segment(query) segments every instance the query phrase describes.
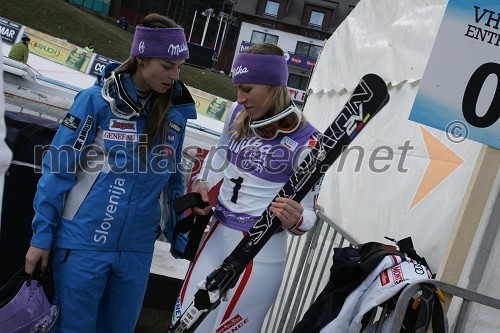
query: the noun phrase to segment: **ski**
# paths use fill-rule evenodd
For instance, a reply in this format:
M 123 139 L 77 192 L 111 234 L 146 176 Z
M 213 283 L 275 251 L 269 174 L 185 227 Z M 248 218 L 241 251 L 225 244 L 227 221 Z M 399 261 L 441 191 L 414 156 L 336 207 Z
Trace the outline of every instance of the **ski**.
M 344 147 L 348 146 L 378 111 L 386 105 L 389 100 L 387 87 L 383 79 L 374 74 L 368 74 L 363 77 L 340 113 L 320 137 L 316 144 L 279 192 L 276 197 L 286 197 L 300 202 L 305 196 L 318 182 L 326 171 L 343 152 Z M 206 279 L 198 284 L 199 290 L 195 293 L 193 301 L 173 326 L 166 332 L 171 333 L 192 333 L 209 313 L 218 306 L 224 296 L 237 282 L 239 277 L 247 266 L 281 225 L 279 219 L 271 213 L 268 207 L 262 214 L 260 218 L 221 265 L 208 275 Z

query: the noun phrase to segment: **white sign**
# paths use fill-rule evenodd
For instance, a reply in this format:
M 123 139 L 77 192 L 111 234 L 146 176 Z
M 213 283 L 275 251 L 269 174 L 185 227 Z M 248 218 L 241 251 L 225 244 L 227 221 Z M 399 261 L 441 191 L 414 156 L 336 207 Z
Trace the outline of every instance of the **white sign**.
M 288 87 L 289 92 L 292 100 L 295 102 L 297 102 L 304 103 L 304 102 L 306 95 L 306 91 Z
M 460 142 L 468 138 L 500 149 L 500 0 L 449 0 L 447 7 L 416 98 L 409 119 L 448 132 L 450 140 Z

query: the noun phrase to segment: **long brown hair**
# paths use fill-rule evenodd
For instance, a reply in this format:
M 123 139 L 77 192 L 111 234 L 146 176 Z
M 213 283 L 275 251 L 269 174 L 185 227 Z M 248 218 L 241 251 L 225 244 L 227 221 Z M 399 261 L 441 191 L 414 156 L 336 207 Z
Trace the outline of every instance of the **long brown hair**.
M 161 94 L 153 93 L 150 100 L 150 106 L 148 112 L 148 123 L 144 134 L 147 134 L 147 150 L 150 150 L 152 145 L 156 138 L 164 138 L 166 134 L 167 126 L 164 120 L 172 103 L 172 88 L 165 93 Z M 153 28 L 175 28 L 180 26 L 169 18 L 152 12 L 145 17 L 142 23 L 143 26 Z M 137 57 L 131 55 L 131 56 L 120 65 L 116 70 L 124 69 L 132 75 L 137 71 L 139 64 Z M 139 156 L 144 157 L 146 152 L 142 149 Z
M 284 110 L 287 107 L 291 105 L 291 98 L 287 87 L 283 86 L 270 86 L 269 94 L 263 104 L 263 108 L 266 110 L 267 117 L 273 116 Z M 234 125 L 231 134 L 234 134 L 233 140 L 240 140 L 250 135 L 252 132 L 249 125 L 250 118 L 246 112 L 240 112 L 234 121 Z M 261 44 L 255 44 L 243 52 L 245 53 L 271 55 L 279 55 L 283 56 L 284 53 L 282 49 L 276 45 L 268 43 L 263 43 Z

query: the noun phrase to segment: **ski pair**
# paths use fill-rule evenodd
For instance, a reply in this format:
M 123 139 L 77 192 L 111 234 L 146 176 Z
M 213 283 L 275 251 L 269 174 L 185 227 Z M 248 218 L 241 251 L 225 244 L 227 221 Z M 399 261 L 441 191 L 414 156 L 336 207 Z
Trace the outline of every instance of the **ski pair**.
M 375 74 L 366 74 L 362 79 L 339 114 L 320 137 L 316 144 L 279 192 L 276 197 L 288 197 L 299 203 L 311 189 L 316 185 L 327 170 L 342 153 L 345 147 L 349 145 L 371 119 L 389 100 L 389 95 L 384 80 Z M 223 263 L 207 276 L 206 280 L 197 285 L 199 289 L 195 294 L 192 302 L 172 328 L 166 332 L 170 333 L 192 333 L 209 313 L 218 306 L 224 296 L 237 282 L 239 277 L 247 266 L 281 225 L 279 219 L 271 213 L 268 206 L 259 219 L 244 237 Z

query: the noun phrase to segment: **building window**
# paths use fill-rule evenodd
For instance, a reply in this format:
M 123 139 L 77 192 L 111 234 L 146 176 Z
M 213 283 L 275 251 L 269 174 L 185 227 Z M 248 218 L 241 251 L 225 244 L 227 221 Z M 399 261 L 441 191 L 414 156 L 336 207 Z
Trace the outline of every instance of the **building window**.
M 310 22 L 309 20 L 309 25 L 318 27 L 322 27 L 323 23 L 324 15 L 324 13 L 315 11 L 311 11 Z
M 278 12 L 280 3 L 273 1 L 267 1 L 266 6 L 264 13 L 266 15 L 277 17 Z
M 287 85 L 288 87 L 297 89 L 302 90 L 306 90 L 308 85 L 308 77 L 290 73 L 288 79 Z
M 296 48 L 295 51 L 296 54 L 315 59 L 317 59 L 322 48 L 322 47 L 317 45 L 305 43 L 303 42 L 297 42 Z
M 253 44 L 269 43 L 277 45 L 279 36 L 269 34 L 253 30 L 250 42 L 255 43 Z
M 305 33 L 305 37 L 311 38 L 319 40 L 321 40 L 321 36 L 320 32 L 316 31 L 308 30 Z

